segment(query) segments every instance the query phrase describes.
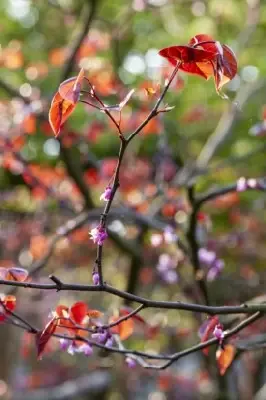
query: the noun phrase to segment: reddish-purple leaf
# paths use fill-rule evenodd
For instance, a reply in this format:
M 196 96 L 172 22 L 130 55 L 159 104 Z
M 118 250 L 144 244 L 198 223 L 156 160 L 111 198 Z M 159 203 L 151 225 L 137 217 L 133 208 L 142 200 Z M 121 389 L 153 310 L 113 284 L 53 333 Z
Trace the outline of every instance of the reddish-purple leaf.
M 56 328 L 58 323 L 58 319 L 55 317 L 49 321 L 42 332 L 38 332 L 36 335 L 37 356 L 39 360 L 40 359 L 41 359 L 43 353 L 48 342 L 55 331 Z

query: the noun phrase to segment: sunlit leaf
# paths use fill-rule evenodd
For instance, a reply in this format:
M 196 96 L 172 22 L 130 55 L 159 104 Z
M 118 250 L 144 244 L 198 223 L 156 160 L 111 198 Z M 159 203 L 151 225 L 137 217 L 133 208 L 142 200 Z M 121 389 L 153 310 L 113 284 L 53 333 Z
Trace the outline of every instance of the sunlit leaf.
M 72 103 L 72 104 L 76 104 L 78 102 L 80 94 L 82 82 L 85 74 L 83 69 L 81 69 L 77 77 L 73 77 L 61 83 L 58 91 L 60 95 L 63 99 L 68 101 Z
M 75 106 L 71 101 L 65 100 L 62 98 L 59 92 L 57 92 L 53 98 L 49 112 L 49 121 L 53 131 L 56 137 L 60 132 L 62 126 L 74 110 Z

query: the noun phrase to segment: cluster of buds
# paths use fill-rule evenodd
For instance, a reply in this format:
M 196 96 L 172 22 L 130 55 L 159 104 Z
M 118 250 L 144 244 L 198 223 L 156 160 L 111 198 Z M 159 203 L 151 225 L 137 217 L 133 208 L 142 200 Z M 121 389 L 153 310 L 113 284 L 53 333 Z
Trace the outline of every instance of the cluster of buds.
M 207 267 L 208 269 L 206 276 L 206 277 L 208 281 L 212 281 L 217 278 L 218 275 L 220 274 L 224 267 L 224 261 L 218 258 L 215 252 L 214 251 L 210 251 L 205 248 L 200 248 L 198 253 L 199 261 Z
M 101 344 L 105 345 L 107 347 L 112 347 L 114 343 L 114 340 L 112 335 L 108 329 L 104 329 L 100 327 L 98 328 L 98 332 L 92 334 L 91 337 L 94 340 L 98 343 Z
M 77 345 L 75 341 L 72 341 L 66 338 L 61 338 L 60 340 L 60 344 L 61 350 L 67 351 L 70 355 L 73 355 L 77 353 L 82 353 L 87 356 L 91 356 L 93 354 L 93 350 L 92 346 L 88 343 L 84 343 L 80 345 Z
M 93 240 L 93 242 L 99 246 L 102 246 L 104 242 L 104 241 L 108 236 L 108 235 L 105 228 L 100 225 L 98 225 L 98 226 L 92 229 L 89 234 L 90 234 L 91 238 L 89 239 Z
M 105 189 L 105 191 L 101 194 L 100 199 L 101 200 L 107 202 L 111 199 L 112 192 L 112 188 L 109 186 L 108 185 Z

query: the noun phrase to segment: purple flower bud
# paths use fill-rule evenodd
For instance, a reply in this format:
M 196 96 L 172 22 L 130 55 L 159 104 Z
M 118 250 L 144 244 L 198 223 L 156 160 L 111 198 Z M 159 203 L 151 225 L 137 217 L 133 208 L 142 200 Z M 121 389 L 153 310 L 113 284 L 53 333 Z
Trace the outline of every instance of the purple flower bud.
M 112 188 L 109 186 L 108 185 L 105 189 L 105 191 L 101 194 L 100 199 L 101 200 L 106 201 L 106 202 L 110 200 L 112 193 Z
M 200 248 L 198 252 L 198 254 L 200 262 L 201 262 L 209 266 L 212 265 L 216 258 L 216 256 L 215 252 L 211 251 L 208 250 L 204 248 Z
M 93 349 L 91 345 L 87 343 L 82 344 L 78 349 L 77 352 L 85 354 L 87 356 L 91 356 L 93 353 Z
M 161 254 L 159 258 L 158 265 L 157 264 L 157 269 L 159 272 L 163 272 L 175 267 L 175 263 L 171 256 L 170 256 L 167 254 Z
M 157 247 L 161 245 L 163 241 L 163 238 L 161 234 L 152 234 L 150 240 L 152 247 Z
M 174 270 L 167 270 L 169 271 L 165 271 L 162 275 L 162 279 L 163 277 L 164 281 L 170 284 L 173 284 L 177 282 L 178 280 L 178 275 L 176 271 Z
M 248 186 L 246 178 L 242 177 L 237 180 L 236 188 L 237 192 L 242 192 L 248 189 Z
M 93 240 L 94 243 L 100 246 L 102 246 L 104 242 L 104 241 L 108 236 L 107 231 L 106 233 L 106 229 L 99 225 L 95 228 L 92 229 L 89 234 L 90 234 L 91 238 L 89 239 Z
M 76 345 L 73 343 L 71 344 L 70 344 L 67 350 L 67 351 L 70 355 L 74 355 L 76 353 L 77 349 Z
M 209 270 L 207 274 L 207 279 L 208 281 L 212 281 L 217 278 L 217 277 L 221 272 L 224 267 L 224 261 L 220 259 L 216 259 L 212 266 Z
M 97 333 L 93 333 L 91 336 L 92 339 L 101 344 L 104 344 L 106 341 L 108 337 L 108 333 L 105 329 L 105 331 Z
M 61 350 L 66 351 L 68 348 L 70 344 L 71 343 L 69 339 L 66 338 L 62 338 L 58 341 L 60 342 L 60 346 Z
M 113 337 L 112 336 L 108 338 L 105 344 L 106 347 L 113 347 L 114 341 Z
M 130 357 L 126 357 L 125 362 L 127 363 L 128 367 L 133 369 L 134 368 L 135 368 L 137 364 L 136 365 L 136 361 L 132 358 Z
M 247 180 L 247 184 L 248 188 L 252 189 L 256 189 L 257 187 L 257 180 L 253 178 Z
M 164 239 L 167 244 L 170 244 L 176 242 L 178 239 L 178 237 L 174 230 L 175 229 L 170 226 L 167 226 L 164 230 Z
M 220 345 L 223 340 L 224 338 L 224 333 L 223 328 L 221 324 L 217 324 L 219 325 L 216 325 L 214 329 L 213 334 L 219 341 Z
M 99 281 L 100 281 L 98 272 L 94 271 L 92 274 L 92 278 L 94 285 L 99 285 Z

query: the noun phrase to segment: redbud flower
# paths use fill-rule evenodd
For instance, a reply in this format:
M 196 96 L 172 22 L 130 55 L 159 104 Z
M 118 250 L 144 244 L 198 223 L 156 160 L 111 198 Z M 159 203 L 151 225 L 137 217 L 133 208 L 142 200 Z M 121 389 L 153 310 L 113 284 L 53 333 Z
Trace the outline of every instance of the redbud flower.
M 204 248 L 200 248 L 198 252 L 198 254 L 200 262 L 204 263 L 205 264 L 210 265 L 215 261 L 216 257 L 216 256 L 215 252 L 211 251 L 208 250 Z
M 70 340 L 66 338 L 62 338 L 58 341 L 60 342 L 60 346 L 61 350 L 66 351 L 68 348 L 70 344 Z
M 164 239 L 167 244 L 170 244 L 176 242 L 178 238 L 177 234 L 175 232 L 173 227 L 169 226 L 167 226 L 164 230 Z
M 100 199 L 101 200 L 106 201 L 106 202 L 110 200 L 112 192 L 112 188 L 109 186 L 108 185 L 105 189 L 105 191 L 101 194 Z
M 241 192 L 247 190 L 248 186 L 246 178 L 242 177 L 237 180 L 236 190 L 239 192 Z
M 105 228 L 104 228 L 100 225 L 95 228 L 92 229 L 89 234 L 91 235 L 91 238 L 89 239 L 93 240 L 94 243 L 100 246 L 102 246 L 104 241 L 108 236 L 107 232 L 106 232 Z
M 208 281 L 212 281 L 217 278 L 217 277 L 221 272 L 224 267 L 224 261 L 220 259 L 216 259 L 213 264 L 209 270 L 207 274 L 207 279 Z
M 105 343 L 108 337 L 108 333 L 105 329 L 103 332 L 95 333 L 92 334 L 91 337 L 93 339 L 98 342 L 98 343 L 103 344 Z
M 166 272 L 162 274 L 162 279 L 163 277 L 164 281 L 170 284 L 173 284 L 177 282 L 178 280 L 178 275 L 176 271 L 174 270 L 170 270 L 166 271 Z
M 110 336 L 107 340 L 105 344 L 106 347 L 112 347 L 113 346 L 114 340 L 112 336 Z
M 99 285 L 100 278 L 98 272 L 94 271 L 92 274 L 92 278 L 94 285 Z
M 128 367 L 133 369 L 134 368 L 136 367 L 136 362 L 133 358 L 129 357 L 126 357 L 125 362 L 127 363 Z
M 224 338 L 224 334 L 223 327 L 221 324 L 217 324 L 219 325 L 216 325 L 214 329 L 213 334 L 219 341 L 220 345 L 221 344 Z
M 253 178 L 247 180 L 247 184 L 250 189 L 256 189 L 258 184 L 257 185 L 257 180 Z
M 76 353 L 77 349 L 76 345 L 73 343 L 71 344 L 70 344 L 67 350 L 67 351 L 70 355 L 74 355 Z
M 91 345 L 87 343 L 83 343 L 82 345 L 77 348 L 76 352 L 81 353 L 82 353 L 87 356 L 91 356 L 93 353 L 93 349 Z

